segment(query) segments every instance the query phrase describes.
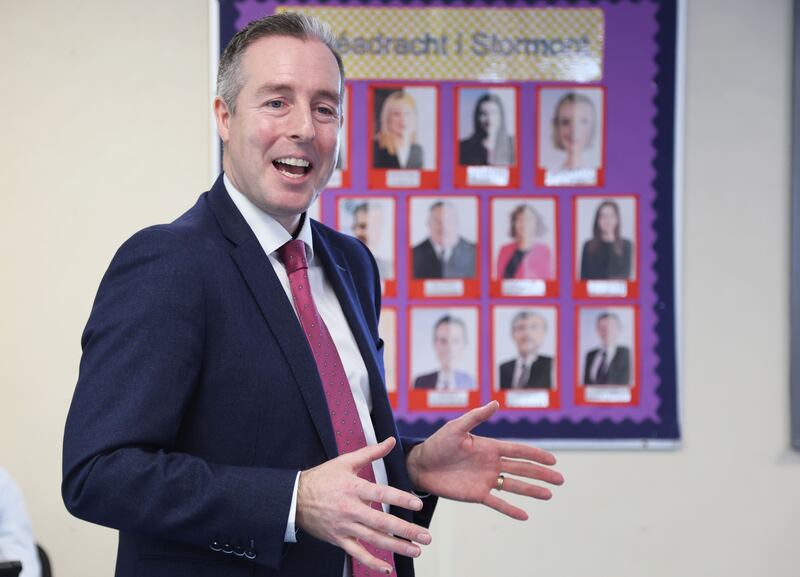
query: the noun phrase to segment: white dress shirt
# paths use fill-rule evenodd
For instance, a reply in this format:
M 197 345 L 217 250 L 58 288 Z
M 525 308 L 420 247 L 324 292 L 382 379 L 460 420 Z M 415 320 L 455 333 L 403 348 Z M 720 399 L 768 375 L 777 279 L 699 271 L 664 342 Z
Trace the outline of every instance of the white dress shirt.
M 524 368 L 529 377 L 532 365 L 538 358 L 538 353 L 534 353 L 525 357 L 520 357 L 517 359 L 513 376 L 511 383 L 512 388 L 516 388 L 518 384 L 523 389 L 526 383 L 519 381 L 523 376 L 523 368 Z
M 607 348 L 602 348 L 598 349 L 598 354 L 596 354 L 591 367 L 590 373 L 592 381 L 596 383 L 603 361 L 605 361 L 605 366 L 607 370 L 616 352 L 617 347 L 613 345 Z M 605 350 L 605 357 L 602 355 Z
M 21 577 L 39 577 L 42 573 L 30 522 L 25 507 L 22 493 L 11 477 L 4 469 L 0 468 L 0 561 L 20 561 L 22 565 Z
M 370 415 L 372 406 L 367 369 L 340 304 L 320 262 L 314 258 L 314 251 L 310 221 L 306 215 L 296 238 L 305 242 L 309 281 L 314 302 L 335 343 L 351 388 L 367 444 L 378 444 Z M 290 302 L 295 308 L 287 272 L 275 251 L 293 238 L 280 223 L 252 203 L 246 196 L 236 189 L 225 174 L 223 180 L 230 197 L 254 233 L 266 254 Z M 298 471 L 285 536 L 285 542 L 296 542 L 296 529 L 295 524 L 297 491 L 300 472 Z M 377 484 L 389 485 L 385 465 L 382 459 L 372 464 Z

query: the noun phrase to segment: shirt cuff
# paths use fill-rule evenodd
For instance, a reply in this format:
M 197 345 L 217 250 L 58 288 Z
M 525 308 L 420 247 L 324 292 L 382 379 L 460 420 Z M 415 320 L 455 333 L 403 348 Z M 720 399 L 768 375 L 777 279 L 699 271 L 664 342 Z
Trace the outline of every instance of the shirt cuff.
M 297 497 L 300 473 L 299 470 L 296 476 L 290 508 L 286 528 L 284 539 L 284 542 L 289 543 L 296 543 L 297 541 L 296 536 L 297 530 L 295 526 L 296 514 Z

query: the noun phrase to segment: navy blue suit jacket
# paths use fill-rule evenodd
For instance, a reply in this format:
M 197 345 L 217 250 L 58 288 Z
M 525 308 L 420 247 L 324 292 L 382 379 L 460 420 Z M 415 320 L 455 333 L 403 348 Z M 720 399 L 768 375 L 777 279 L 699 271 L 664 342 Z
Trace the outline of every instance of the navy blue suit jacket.
M 80 373 L 65 430 L 62 493 L 69 511 L 85 520 L 120 529 L 116 576 L 121 577 L 277 575 L 340 577 L 345 553 L 300 531 L 296 545 L 283 543 L 296 473 L 338 456 L 333 431 L 313 356 L 291 305 L 263 249 L 226 192 L 221 176 L 190 210 L 171 224 L 151 227 L 134 235 L 119 249 L 101 283 L 83 338 Z M 312 228 L 315 252 L 341 304 L 367 367 L 373 406 L 371 415 L 378 441 L 398 434 L 383 383 L 382 343 L 376 331 L 381 298 L 378 271 L 370 252 L 358 241 L 314 222 Z M 390 484 L 406 491 L 411 488 L 401 443 L 384 459 Z M 426 499 L 426 508 L 413 520 L 427 526 L 436 499 Z M 397 556 L 398 575 L 414 575 L 410 559 Z M 394 509 L 393 514 L 411 520 L 409 511 Z

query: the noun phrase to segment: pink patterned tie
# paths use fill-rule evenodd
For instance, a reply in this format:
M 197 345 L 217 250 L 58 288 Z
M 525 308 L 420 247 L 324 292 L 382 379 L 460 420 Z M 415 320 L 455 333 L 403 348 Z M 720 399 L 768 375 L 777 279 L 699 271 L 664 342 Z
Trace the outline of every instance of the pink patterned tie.
M 278 254 L 286 269 L 297 313 L 313 354 L 322 383 L 335 435 L 338 451 L 340 455 L 365 447 L 366 441 L 353 396 L 345 371 L 332 338 L 314 303 L 309 284 L 306 255 L 304 242 L 300 240 L 291 240 L 278 249 Z M 391 565 L 394 573 L 394 560 L 392 554 L 367 543 L 361 542 L 370 554 L 385 561 Z M 359 562 L 353 560 L 353 577 L 369 577 L 381 574 L 371 570 Z M 362 467 L 358 474 L 361 478 L 373 483 L 375 479 L 372 465 Z M 382 511 L 381 503 L 373 502 L 371 507 Z

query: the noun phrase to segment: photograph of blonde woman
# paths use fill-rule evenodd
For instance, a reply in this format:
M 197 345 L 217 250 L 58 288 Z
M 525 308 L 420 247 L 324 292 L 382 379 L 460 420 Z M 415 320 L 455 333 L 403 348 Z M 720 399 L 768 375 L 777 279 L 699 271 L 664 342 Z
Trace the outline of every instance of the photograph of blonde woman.
M 576 184 L 583 185 L 593 185 L 598 183 L 597 170 L 602 168 L 603 128 L 603 91 L 599 88 L 584 88 L 582 89 L 542 89 L 540 94 L 539 131 L 539 166 L 545 170 L 545 184 L 552 186 Z
M 555 148 L 565 153 L 565 157 L 560 169 L 565 170 L 576 170 L 595 167 L 587 161 L 586 152 L 594 142 L 597 125 L 597 111 L 591 99 L 584 95 L 576 92 L 569 92 L 560 99 L 557 105 L 552 120 L 553 140 Z
M 404 90 L 394 90 L 389 93 L 380 105 L 380 113 L 378 119 L 378 127 L 374 142 L 373 153 L 373 167 L 384 169 L 423 169 L 423 148 L 417 139 L 418 125 L 418 114 L 417 103 L 411 94 Z M 376 91 L 376 96 L 380 96 L 382 91 Z

